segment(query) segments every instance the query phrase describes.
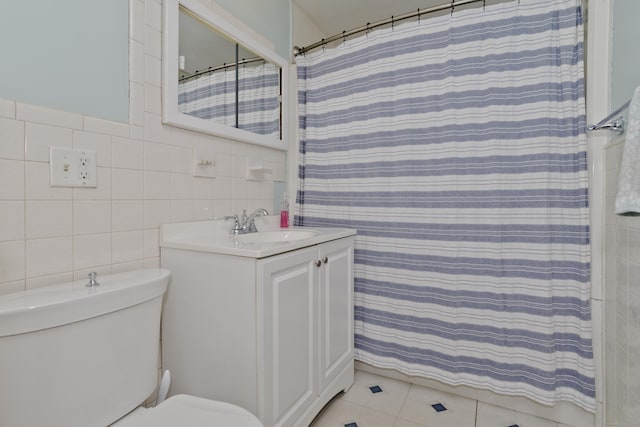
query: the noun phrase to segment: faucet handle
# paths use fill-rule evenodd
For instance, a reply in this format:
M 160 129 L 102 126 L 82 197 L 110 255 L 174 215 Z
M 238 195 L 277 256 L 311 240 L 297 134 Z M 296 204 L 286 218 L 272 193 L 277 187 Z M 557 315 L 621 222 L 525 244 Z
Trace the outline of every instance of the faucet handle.
M 236 235 L 240 234 L 242 229 L 240 223 L 238 216 L 239 215 L 232 215 L 230 216 L 225 216 L 224 219 L 225 221 L 233 219 L 234 223 L 233 227 L 231 231 L 232 234 Z
M 96 279 L 97 276 L 97 272 L 91 272 L 88 274 L 89 280 L 89 282 L 84 286 L 91 287 L 92 287 L 100 285 L 100 284 Z

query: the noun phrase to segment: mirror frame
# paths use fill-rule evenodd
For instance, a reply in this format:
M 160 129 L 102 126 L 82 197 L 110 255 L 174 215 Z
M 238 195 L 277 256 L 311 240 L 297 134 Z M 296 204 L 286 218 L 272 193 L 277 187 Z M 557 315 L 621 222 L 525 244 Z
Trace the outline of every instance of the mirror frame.
M 284 151 L 288 150 L 288 99 L 288 62 L 250 34 L 195 0 L 165 0 L 164 5 L 162 99 L 162 119 L 163 123 L 177 127 L 243 142 L 267 147 Z M 280 67 L 281 71 L 281 133 L 282 139 L 276 139 L 271 136 L 262 135 L 191 116 L 178 111 L 178 84 L 179 72 L 178 68 L 179 44 L 179 6 L 184 7 L 220 33 L 233 40 Z

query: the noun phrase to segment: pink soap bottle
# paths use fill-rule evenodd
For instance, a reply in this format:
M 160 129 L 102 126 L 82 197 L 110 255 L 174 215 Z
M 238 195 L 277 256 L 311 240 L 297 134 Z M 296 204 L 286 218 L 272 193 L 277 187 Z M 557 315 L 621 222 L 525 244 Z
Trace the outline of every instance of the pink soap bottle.
M 289 203 L 287 198 L 287 194 L 286 191 L 283 195 L 283 198 L 281 203 L 280 220 L 280 227 L 283 228 L 288 228 L 289 226 Z

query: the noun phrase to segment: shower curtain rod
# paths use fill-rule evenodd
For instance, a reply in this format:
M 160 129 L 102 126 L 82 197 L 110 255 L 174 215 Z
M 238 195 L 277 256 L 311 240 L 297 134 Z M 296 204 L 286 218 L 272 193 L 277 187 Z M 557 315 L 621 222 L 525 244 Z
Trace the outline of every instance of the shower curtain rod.
M 452 1 L 448 3 L 424 9 L 419 9 L 416 11 L 397 16 L 393 16 L 389 18 L 373 23 L 374 24 L 368 23 L 366 25 L 347 31 L 335 35 L 305 47 L 300 48 L 294 45 L 294 56 L 300 55 L 332 42 L 343 39 L 358 33 L 368 31 L 377 27 L 395 23 L 396 22 L 416 17 L 420 17 L 421 15 L 449 9 L 454 9 L 458 7 L 474 3 L 481 2 L 486 3 L 486 0 L 459 0 L 457 1 Z
M 236 66 L 236 63 L 230 63 L 214 67 L 210 67 L 206 70 L 200 71 L 196 70 L 193 74 L 186 75 L 180 78 L 179 77 L 179 82 L 185 81 L 199 76 L 205 74 L 223 69 L 230 68 Z M 238 61 L 237 65 L 242 65 L 251 63 L 256 62 L 265 61 L 265 59 L 261 57 L 257 57 L 253 58 L 243 59 Z

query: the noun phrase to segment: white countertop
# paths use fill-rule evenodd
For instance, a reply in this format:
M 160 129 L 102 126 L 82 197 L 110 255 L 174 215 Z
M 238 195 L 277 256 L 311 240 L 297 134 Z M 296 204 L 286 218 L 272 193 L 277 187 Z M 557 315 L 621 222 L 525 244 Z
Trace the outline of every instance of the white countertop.
M 254 258 L 262 258 L 322 243 L 356 234 L 356 230 L 341 228 L 291 227 L 287 229 L 280 229 L 278 225 L 279 217 L 271 216 L 256 218 L 255 222 L 259 232 L 282 230 L 295 230 L 314 231 L 315 235 L 309 238 L 299 240 L 276 242 L 246 242 L 242 235 L 237 236 L 230 234 L 232 222 L 219 220 L 166 224 L 160 226 L 160 246 L 164 248 L 172 248 L 231 255 Z

